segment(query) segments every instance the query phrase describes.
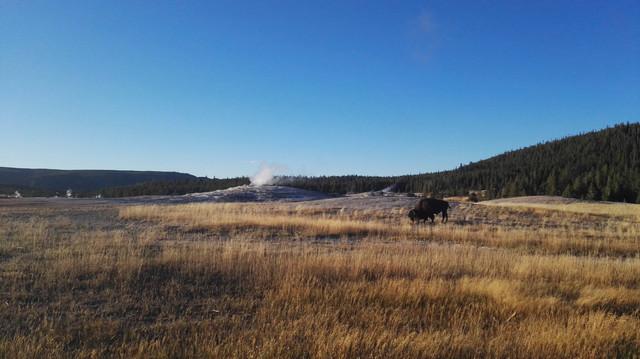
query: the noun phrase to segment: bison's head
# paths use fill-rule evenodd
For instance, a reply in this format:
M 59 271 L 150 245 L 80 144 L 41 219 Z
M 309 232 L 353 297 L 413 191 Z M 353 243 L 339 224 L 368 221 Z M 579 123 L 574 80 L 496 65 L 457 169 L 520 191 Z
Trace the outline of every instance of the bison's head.
M 415 209 L 413 209 L 408 212 L 408 217 L 410 218 L 411 222 L 414 222 L 417 216 L 416 217 L 416 213 Z

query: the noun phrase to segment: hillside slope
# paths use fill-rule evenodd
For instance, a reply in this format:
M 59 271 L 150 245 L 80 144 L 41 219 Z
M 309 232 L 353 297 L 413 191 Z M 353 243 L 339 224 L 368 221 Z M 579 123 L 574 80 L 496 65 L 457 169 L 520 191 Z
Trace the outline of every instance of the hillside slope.
M 108 187 L 127 186 L 147 182 L 185 180 L 195 179 L 196 177 L 190 174 L 175 172 L 143 171 L 94 170 L 65 170 L 43 169 L 31 169 L 0 167 L 0 188 L 7 191 L 31 189 L 41 191 L 65 191 L 70 188 L 74 191 L 80 192 L 85 191 L 93 191 Z
M 392 190 L 400 192 L 418 192 L 444 196 L 467 194 L 469 190 L 487 190 L 490 198 L 496 198 L 529 195 L 557 195 L 583 199 L 634 202 L 640 202 L 640 123 L 624 124 L 601 130 L 551 141 L 509 152 L 448 171 L 415 175 L 388 177 L 342 176 L 320 177 L 296 177 L 283 179 L 285 184 L 308 189 L 340 193 L 380 190 L 395 183 Z
M 614 127 L 548 142 L 510 152 L 461 167 L 455 170 L 437 173 L 403 177 L 403 189 L 418 192 L 452 192 L 461 194 L 470 189 L 487 189 L 493 197 L 508 197 L 524 195 L 560 195 L 568 197 L 596 200 L 635 202 L 640 201 L 640 123 L 618 125 Z

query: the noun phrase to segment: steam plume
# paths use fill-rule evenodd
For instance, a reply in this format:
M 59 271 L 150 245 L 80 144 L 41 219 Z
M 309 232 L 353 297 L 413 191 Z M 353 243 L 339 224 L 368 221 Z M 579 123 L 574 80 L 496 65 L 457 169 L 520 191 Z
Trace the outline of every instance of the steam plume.
M 258 171 L 255 175 L 250 178 L 251 182 L 251 185 L 258 186 L 269 185 L 273 185 L 277 183 L 277 179 L 275 177 L 275 173 L 278 171 L 283 171 L 285 167 L 277 165 L 270 165 L 262 162 Z

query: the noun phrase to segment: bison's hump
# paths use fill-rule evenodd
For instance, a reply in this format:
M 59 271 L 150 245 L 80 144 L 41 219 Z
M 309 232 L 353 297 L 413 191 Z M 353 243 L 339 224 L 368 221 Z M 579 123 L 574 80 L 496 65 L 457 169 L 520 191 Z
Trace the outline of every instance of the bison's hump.
M 417 210 L 427 211 L 440 212 L 446 210 L 449 206 L 448 202 L 441 200 L 433 198 L 421 198 L 416 207 Z

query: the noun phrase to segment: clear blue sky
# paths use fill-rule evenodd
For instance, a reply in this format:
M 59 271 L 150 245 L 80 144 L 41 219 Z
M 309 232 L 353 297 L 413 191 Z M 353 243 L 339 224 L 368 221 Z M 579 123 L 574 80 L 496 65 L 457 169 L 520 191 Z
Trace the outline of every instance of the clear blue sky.
M 0 166 L 55 168 L 174 170 L 219 177 L 253 174 L 261 161 L 286 166 L 290 174 L 405 174 L 447 169 L 520 147 L 621 122 L 640 122 L 640 1 L 630 1 L 317 1 L 225 1 L 34 1 L 0 0 Z

